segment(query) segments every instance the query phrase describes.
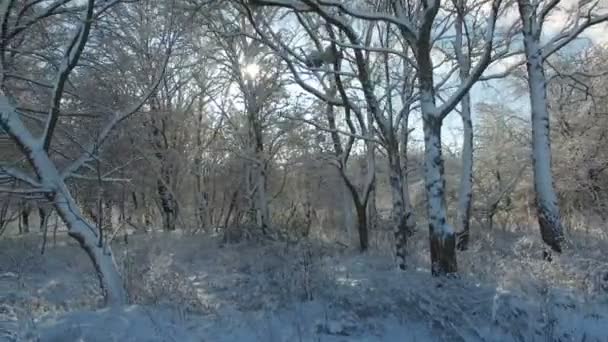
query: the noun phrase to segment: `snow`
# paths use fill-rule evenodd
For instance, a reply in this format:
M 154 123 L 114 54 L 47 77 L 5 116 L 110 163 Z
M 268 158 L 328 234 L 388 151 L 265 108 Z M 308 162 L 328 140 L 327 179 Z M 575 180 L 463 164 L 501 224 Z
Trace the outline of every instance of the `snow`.
M 395 341 L 544 341 L 548 340 L 603 341 L 608 334 L 608 301 L 602 286 L 569 285 L 569 281 L 586 278 L 590 265 L 606 265 L 606 259 L 598 253 L 594 260 L 592 254 L 560 256 L 551 267 L 533 255 L 540 241 L 511 237 L 499 237 L 505 244 L 482 240 L 473 242 L 469 251 L 459 255 L 462 276 L 458 279 L 432 278 L 423 255 L 429 251 L 421 249 L 409 259 L 413 266 L 406 272 L 396 271 L 390 256 L 378 249 L 362 255 L 355 251 L 341 250 L 321 242 L 290 244 L 278 242 L 251 242 L 220 246 L 222 238 L 188 234 L 150 233 L 131 235 L 129 245 L 119 244 L 113 246 L 118 264 L 122 266 L 134 305 L 109 309 L 98 309 L 101 302 L 93 269 L 83 252 L 63 235 L 58 246 L 49 245 L 46 256 L 39 255 L 38 236 L 0 240 L 0 274 L 7 275 L 0 278 L 0 335 L 14 341 Z M 425 233 L 420 233 L 413 244 L 428 241 Z

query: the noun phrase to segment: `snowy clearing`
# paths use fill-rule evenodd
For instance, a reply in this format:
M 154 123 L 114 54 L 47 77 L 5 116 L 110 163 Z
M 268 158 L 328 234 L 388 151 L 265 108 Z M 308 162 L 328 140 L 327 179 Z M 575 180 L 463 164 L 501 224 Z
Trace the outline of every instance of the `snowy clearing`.
M 426 267 L 399 273 L 393 266 L 391 258 L 372 252 L 364 255 L 321 244 L 255 243 L 251 242 L 221 246 L 219 238 L 163 233 L 131 235 L 128 245 L 116 243 L 115 251 L 126 278 L 132 301 L 137 304 L 129 307 L 96 310 L 101 300 L 95 277 L 87 259 L 78 248 L 61 236 L 56 247 L 50 247 L 47 254 L 41 257 L 35 236 L 2 240 L 0 283 L 2 331 L 8 341 L 520 341 L 607 341 L 608 303 L 601 287 L 589 283 L 587 288 L 569 287 L 567 282 L 552 286 L 545 282 L 532 280 L 543 261 L 529 258 L 525 265 L 526 239 L 519 239 L 514 249 L 496 251 L 500 258 L 519 274 L 510 274 L 497 266 L 492 274 L 501 282 L 464 276 L 459 279 L 439 279 L 431 277 Z M 566 274 L 586 259 L 565 255 L 541 272 Z M 463 263 L 470 262 L 466 257 L 479 255 L 484 246 L 477 244 L 477 249 L 462 257 Z M 511 250 L 524 257 L 517 263 L 508 258 Z M 493 260 L 487 259 L 484 265 L 492 265 Z M 523 274 L 527 266 L 530 275 Z

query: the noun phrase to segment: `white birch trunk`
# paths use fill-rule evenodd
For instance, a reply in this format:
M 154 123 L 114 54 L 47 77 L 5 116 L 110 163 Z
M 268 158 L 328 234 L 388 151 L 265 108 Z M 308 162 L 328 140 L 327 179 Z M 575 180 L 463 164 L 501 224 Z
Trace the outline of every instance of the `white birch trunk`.
M 457 245 L 460 250 L 467 250 L 470 237 L 470 216 L 472 201 L 473 171 L 473 130 L 471 116 L 471 107 L 469 93 L 463 97 L 461 104 L 461 113 L 463 128 L 462 164 L 458 198 L 457 229 L 459 237 Z
M 564 238 L 557 197 L 554 187 L 551 166 L 550 123 L 546 93 L 546 78 L 544 73 L 542 51 L 539 43 L 540 39 L 540 27 L 531 4 L 524 0 L 518 0 L 519 10 L 523 25 L 524 45 L 527 60 L 528 82 L 530 94 L 531 112 L 532 119 L 534 184 L 536 196 L 536 207 L 542 239 L 556 252 L 561 252 L 561 244 Z
M 421 103 L 425 141 L 425 183 L 427 198 L 427 213 L 429 225 L 431 256 L 431 270 L 433 275 L 441 275 L 457 272 L 455 249 L 455 236 L 453 228 L 447 221 L 447 213 L 445 199 L 445 186 L 441 140 L 441 120 L 435 114 L 436 109 L 432 91 L 422 89 L 421 94 Z
M 467 250 L 470 238 L 470 216 L 472 201 L 473 173 L 473 130 L 471 116 L 471 101 L 470 94 L 466 93 L 462 98 L 460 103 L 461 111 L 461 118 L 463 126 L 463 141 L 461 161 L 461 172 L 458 196 L 457 219 L 457 248 L 460 250 Z M 455 50 L 457 59 L 459 66 L 459 77 L 462 85 L 464 85 L 470 74 L 470 62 L 471 64 L 470 50 L 465 54 L 463 50 L 464 24 L 464 16 L 466 0 L 460 0 L 457 4 L 460 8 L 460 12 L 457 16 L 455 24 L 456 35 L 455 42 Z
M 127 294 L 112 253 L 110 246 L 104 244 L 99 238 L 100 233 L 93 224 L 86 220 L 80 209 L 76 204 L 68 189 L 54 164 L 50 159 L 39 140 L 34 138 L 29 131 L 23 124 L 14 110 L 9 104 L 5 96 L 0 101 L 0 126 L 8 132 L 15 141 L 34 169 L 43 188 L 52 192 L 49 197 L 52 201 L 57 212 L 67 226 L 69 235 L 78 241 L 80 245 L 87 253 L 94 264 L 107 305 L 121 305 L 127 303 Z
M 412 236 L 416 232 L 417 228 L 416 216 L 412 204 L 410 196 L 408 176 L 408 147 L 410 130 L 409 132 L 409 114 L 402 116 L 401 131 L 401 145 L 399 153 L 399 158 L 401 165 L 400 172 L 403 200 L 405 212 L 405 222 L 407 229 L 408 236 Z M 407 108 L 404 110 L 409 110 L 411 109 Z

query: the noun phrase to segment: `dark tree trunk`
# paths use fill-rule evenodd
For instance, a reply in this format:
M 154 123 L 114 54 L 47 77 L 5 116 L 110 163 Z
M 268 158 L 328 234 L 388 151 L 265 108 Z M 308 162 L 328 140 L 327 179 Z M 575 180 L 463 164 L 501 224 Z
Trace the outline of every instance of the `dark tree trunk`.
M 20 234 L 24 234 L 29 233 L 29 218 L 31 210 L 30 205 L 27 203 L 23 203 L 21 209 L 21 219 L 19 228 L 19 232 Z
M 364 205 L 360 205 L 356 207 L 357 217 L 357 226 L 359 238 L 360 247 L 360 251 L 363 252 L 367 250 L 369 245 L 368 228 L 367 212 L 366 207 L 368 207 Z
M 50 215 L 51 211 L 44 208 L 44 207 L 41 206 L 38 208 L 39 220 L 40 218 L 39 227 L 40 232 L 46 232 L 48 223 L 48 218 Z
M 162 180 L 158 180 L 157 184 L 157 188 L 160 199 L 161 205 L 161 212 L 163 219 L 163 225 L 164 229 L 171 231 L 175 230 L 176 226 L 177 212 L 177 204 L 173 196 Z

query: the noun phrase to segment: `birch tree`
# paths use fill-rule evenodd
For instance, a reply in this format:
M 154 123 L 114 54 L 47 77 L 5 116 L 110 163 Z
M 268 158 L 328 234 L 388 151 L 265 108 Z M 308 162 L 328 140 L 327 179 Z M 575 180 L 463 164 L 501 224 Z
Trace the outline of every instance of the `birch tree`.
M 536 208 L 541 235 L 544 242 L 555 252 L 561 252 L 564 236 L 557 196 L 554 186 L 551 164 L 550 118 L 547 100 L 547 79 L 545 75 L 544 64 L 547 58 L 577 37 L 588 27 L 599 24 L 608 20 L 608 13 L 598 13 L 599 1 L 582 1 L 577 4 L 570 15 L 570 19 L 560 32 L 550 38 L 548 44 L 541 44 L 543 28 L 551 15 L 560 9 L 560 0 L 538 1 L 518 0 L 517 4 L 521 21 L 529 91 L 532 122 L 532 134 L 534 185 L 536 196 Z
M 458 81 L 463 87 L 470 76 L 472 63 L 479 54 L 483 53 L 485 24 L 482 18 L 488 2 L 476 2 L 464 0 L 452 0 L 454 15 L 454 24 L 453 57 L 458 69 Z M 463 140 L 461 152 L 461 167 L 460 182 L 458 190 L 458 197 L 456 227 L 457 235 L 457 249 L 462 250 L 467 250 L 470 238 L 470 222 L 473 194 L 473 149 L 474 137 L 473 122 L 471 117 L 472 107 L 471 95 L 467 93 L 461 98 L 458 112 L 460 116 L 463 128 Z M 504 46 L 510 43 L 511 35 L 505 35 L 499 43 Z
M 470 230 L 469 228 L 472 197 L 473 173 L 473 130 L 471 116 L 471 96 L 467 93 L 463 97 L 460 103 L 460 113 L 463 127 L 462 166 L 458 198 L 458 206 L 457 229 L 459 236 L 457 243 L 457 247 L 461 250 L 466 250 L 468 246 Z M 462 0 L 458 0 L 455 3 L 456 12 L 455 27 L 456 36 L 454 44 L 454 49 L 459 67 L 459 78 L 461 82 L 465 82 L 470 73 L 471 55 L 471 51 L 465 50 L 464 32 L 466 23 L 465 20 L 466 1 Z M 472 45 L 468 42 L 467 47 Z

